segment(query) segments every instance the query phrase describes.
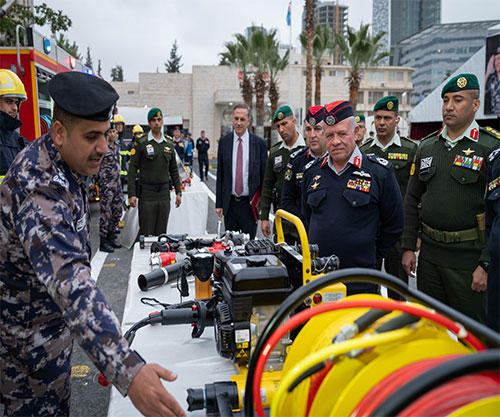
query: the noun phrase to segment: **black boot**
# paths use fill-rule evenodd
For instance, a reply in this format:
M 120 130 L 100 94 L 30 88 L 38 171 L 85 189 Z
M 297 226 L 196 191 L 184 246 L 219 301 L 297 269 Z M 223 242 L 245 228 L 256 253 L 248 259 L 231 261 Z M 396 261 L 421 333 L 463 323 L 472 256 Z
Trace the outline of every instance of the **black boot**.
M 110 233 L 109 235 L 108 233 L 108 237 L 107 241 L 109 245 L 110 244 L 112 248 L 116 248 L 117 249 L 122 247 L 122 245 L 118 243 L 115 239 L 115 238 L 114 234 Z
M 101 237 L 100 242 L 99 250 L 105 252 L 111 253 L 114 252 L 113 246 L 108 242 L 108 240 Z

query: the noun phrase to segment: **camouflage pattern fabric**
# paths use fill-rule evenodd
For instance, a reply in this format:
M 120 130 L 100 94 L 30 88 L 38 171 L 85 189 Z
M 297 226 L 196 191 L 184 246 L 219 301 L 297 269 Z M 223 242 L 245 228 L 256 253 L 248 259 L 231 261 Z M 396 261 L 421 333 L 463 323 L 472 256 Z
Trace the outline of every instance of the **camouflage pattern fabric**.
M 109 234 L 114 235 L 116 229 L 122 213 L 122 209 L 123 193 L 120 178 L 120 146 L 116 141 L 114 148 L 108 145 L 108 151 L 102 160 L 99 172 L 99 186 L 100 208 L 100 237 L 107 240 Z
M 144 363 L 138 354 L 130 349 L 121 334 L 119 322 L 90 275 L 89 214 L 84 179 L 65 164 L 48 134 L 47 135 L 34 141 L 20 153 L 10 168 L 0 188 L 0 389 L 7 415 L 68 415 L 70 390 L 69 378 L 72 337 L 76 339 L 102 373 L 125 396 L 131 382 Z

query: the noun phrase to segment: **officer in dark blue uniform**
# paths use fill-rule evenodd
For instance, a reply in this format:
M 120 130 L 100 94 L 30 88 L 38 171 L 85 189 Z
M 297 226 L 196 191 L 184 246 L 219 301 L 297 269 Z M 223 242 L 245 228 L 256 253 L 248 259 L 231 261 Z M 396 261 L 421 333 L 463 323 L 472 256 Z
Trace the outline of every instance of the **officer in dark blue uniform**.
M 340 268 L 359 267 L 375 268 L 378 259 L 383 258 L 394 245 L 404 229 L 403 203 L 392 165 L 385 159 L 375 156 L 367 156 L 360 151 L 355 142 L 358 128 L 351 105 L 346 101 L 336 101 L 325 106 L 324 125 L 327 147 L 329 155 L 306 166 L 302 185 L 302 197 L 304 217 L 309 226 L 308 233 L 310 242 L 319 245 L 319 256 L 328 256 L 334 254 L 340 258 Z M 375 293 L 377 289 L 376 285 L 357 283 L 347 284 L 347 295 L 369 292 Z
M 303 148 L 292 153 L 286 167 L 284 178 L 281 203 L 283 209 L 299 217 L 303 220 L 302 216 L 301 201 L 301 187 L 304 167 L 310 162 L 325 156 L 326 152 L 326 141 L 322 122 L 324 113 L 324 106 L 310 106 L 307 112 L 305 120 L 305 134 L 307 147 Z
M 500 149 L 497 149 L 489 155 L 489 164 L 487 174 L 486 209 L 486 228 L 488 236 L 488 249 L 490 257 L 490 262 L 488 266 L 487 291 L 488 298 L 487 325 L 498 332 L 500 331 L 500 287 L 499 283 L 500 277 L 500 188 Z

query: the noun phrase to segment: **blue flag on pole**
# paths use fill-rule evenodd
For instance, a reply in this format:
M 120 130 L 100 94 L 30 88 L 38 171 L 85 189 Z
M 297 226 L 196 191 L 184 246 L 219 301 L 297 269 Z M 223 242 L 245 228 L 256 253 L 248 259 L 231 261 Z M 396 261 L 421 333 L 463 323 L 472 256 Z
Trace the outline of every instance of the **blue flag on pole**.
M 287 13 L 286 18 L 287 26 L 291 26 L 291 2 L 289 2 L 288 10 Z

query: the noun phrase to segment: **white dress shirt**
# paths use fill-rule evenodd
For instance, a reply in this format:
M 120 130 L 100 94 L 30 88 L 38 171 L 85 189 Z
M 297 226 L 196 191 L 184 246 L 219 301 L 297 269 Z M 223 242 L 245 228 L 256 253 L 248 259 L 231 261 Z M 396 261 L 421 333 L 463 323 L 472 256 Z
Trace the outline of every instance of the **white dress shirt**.
M 242 196 L 249 196 L 248 178 L 249 170 L 249 135 L 248 130 L 241 136 L 242 141 L 243 153 L 243 189 Z M 237 155 L 239 142 L 239 138 L 237 134 L 233 131 L 233 143 L 232 166 L 232 195 L 237 195 L 235 191 L 236 166 L 237 160 Z

